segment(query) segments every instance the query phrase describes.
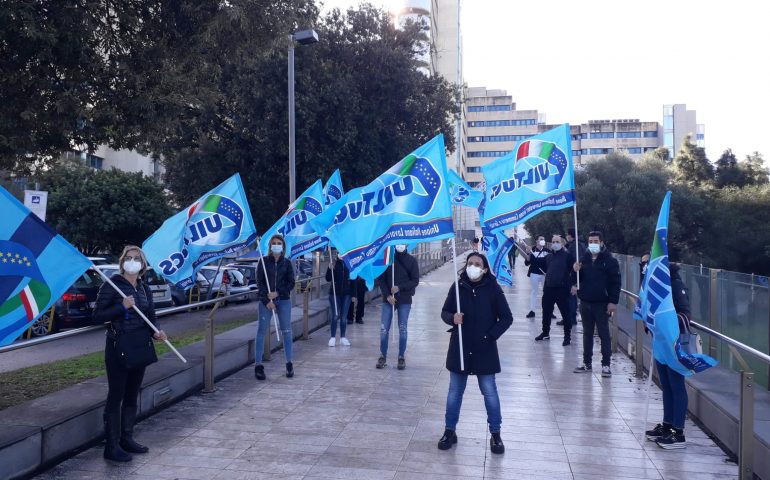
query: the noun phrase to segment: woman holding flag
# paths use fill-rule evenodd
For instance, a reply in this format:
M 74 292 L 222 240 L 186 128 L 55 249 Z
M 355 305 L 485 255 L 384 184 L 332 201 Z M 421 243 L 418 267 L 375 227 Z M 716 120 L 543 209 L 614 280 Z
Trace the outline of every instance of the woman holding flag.
M 349 272 L 343 261 L 339 260 L 337 249 L 331 248 L 330 263 L 325 276 L 327 282 L 333 282 L 334 288 L 329 290 L 329 300 L 333 315 L 330 327 L 330 339 L 328 343 L 329 348 L 336 346 L 336 334 L 338 322 L 340 329 L 340 344 L 344 346 L 350 346 L 350 343 L 346 337 L 347 319 L 347 315 L 351 300 L 350 294 L 351 290 Z
M 456 427 L 458 421 L 464 392 L 469 375 L 476 375 L 479 387 L 484 398 L 489 429 L 491 434 L 490 445 L 492 453 L 504 454 L 504 445 L 500 435 L 502 420 L 500 402 L 494 376 L 501 371 L 500 362 L 496 342 L 511 325 L 513 318 L 503 291 L 490 271 L 487 258 L 480 253 L 472 252 L 467 256 L 465 268 L 460 272 L 458 281 L 451 286 L 441 312 L 441 319 L 452 327 L 446 363 L 446 367 L 450 372 L 450 383 L 447 398 L 445 421 L 445 431 L 438 443 L 439 450 L 447 450 L 457 442 Z M 460 351 L 458 326 L 462 325 L 463 368 L 460 362 Z M 458 312 L 458 301 L 455 292 L 456 285 L 459 285 L 459 300 L 460 312 Z
M 257 286 L 259 305 L 259 320 L 255 346 L 255 379 L 260 380 L 265 380 L 266 376 L 261 362 L 263 357 L 265 338 L 273 315 L 277 314 L 281 332 L 286 362 L 286 377 L 291 378 L 294 374 L 292 359 L 292 347 L 293 337 L 291 325 L 291 303 L 290 296 L 295 284 L 295 275 L 291 261 L 285 257 L 286 245 L 282 235 L 273 235 L 269 240 L 270 255 L 261 259 L 258 270 L 262 270 L 257 276 Z

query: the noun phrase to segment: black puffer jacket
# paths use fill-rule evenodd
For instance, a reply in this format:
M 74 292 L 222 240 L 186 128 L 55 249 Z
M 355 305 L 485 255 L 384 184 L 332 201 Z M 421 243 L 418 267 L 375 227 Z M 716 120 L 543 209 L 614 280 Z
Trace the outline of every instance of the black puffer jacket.
M 327 282 L 332 282 L 332 274 L 334 279 L 334 288 L 330 288 L 329 292 L 331 293 L 336 290 L 336 296 L 346 296 L 351 294 L 352 288 L 349 276 L 349 271 L 342 260 L 336 260 L 335 262 L 333 272 L 331 266 L 327 269 L 325 277 Z
M 556 287 L 558 288 L 569 287 L 575 283 L 576 277 L 573 268 L 575 261 L 574 254 L 562 249 L 557 252 L 554 252 L 546 257 L 546 275 L 544 285 L 547 288 Z
M 607 303 L 618 304 L 621 287 L 621 278 L 618 261 L 613 256 L 605 247 L 597 256 L 595 261 L 588 250 L 581 259 L 581 268 L 579 272 L 580 286 L 578 293 L 580 300 L 593 303 Z
M 459 356 L 459 337 L 457 325 L 454 324 L 453 317 L 457 309 L 454 283 L 450 288 L 441 313 L 442 320 L 452 327 L 446 363 L 446 369 L 456 373 L 482 375 L 499 373 L 501 369 L 496 341 L 511 325 L 513 320 L 509 305 L 501 288 L 492 275 L 486 274 L 477 282 L 471 282 L 464 271 L 459 278 L 461 311 L 464 315 L 462 332 L 463 336 L 463 353 L 465 370 L 461 370 Z
M 388 267 L 383 274 L 378 277 L 376 282 L 380 289 L 384 301 L 390 294 L 393 278 L 393 272 L 395 269 L 395 286 L 399 286 L 399 291 L 395 296 L 397 304 L 411 304 L 413 296 L 419 283 L 419 266 L 416 259 L 407 252 L 399 253 L 397 252 L 394 258 L 394 267 Z
M 99 289 L 93 313 L 93 319 L 99 323 L 110 323 L 112 327 L 107 329 L 107 337 L 114 338 L 114 332 L 131 332 L 146 329 L 152 333 L 151 329 L 147 324 L 133 309 L 125 309 L 122 304 L 123 299 L 120 295 L 112 286 L 105 282 Z M 133 296 L 137 306 L 154 325 L 159 329 L 151 293 L 142 280 L 138 278 L 136 288 L 120 274 L 116 274 L 111 277 L 112 282 L 127 296 Z
M 257 297 L 265 305 L 269 304 L 268 295 L 269 292 L 277 292 L 279 299 L 288 300 L 295 285 L 295 276 L 292 262 L 282 255 L 277 261 L 273 255 L 270 255 L 262 258 L 257 267 Z M 265 269 L 267 273 L 267 281 L 265 277 Z

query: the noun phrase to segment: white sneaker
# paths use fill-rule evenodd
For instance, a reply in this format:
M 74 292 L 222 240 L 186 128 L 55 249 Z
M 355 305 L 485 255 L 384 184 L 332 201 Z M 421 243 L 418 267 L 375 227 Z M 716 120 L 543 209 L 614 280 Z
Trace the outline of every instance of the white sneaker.
M 602 374 L 601 372 L 602 377 L 611 377 L 612 375 L 611 371 L 609 366 L 602 366 Z
M 331 337 L 328 343 L 328 346 L 331 347 L 335 347 L 336 343 L 336 339 L 335 337 Z
M 341 337 L 340 342 L 343 346 L 350 346 L 350 343 L 346 337 Z

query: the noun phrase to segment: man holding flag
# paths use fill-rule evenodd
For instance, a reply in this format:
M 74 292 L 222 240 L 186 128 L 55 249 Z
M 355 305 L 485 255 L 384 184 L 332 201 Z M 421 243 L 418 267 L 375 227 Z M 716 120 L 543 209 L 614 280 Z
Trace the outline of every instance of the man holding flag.
M 684 378 L 716 365 L 717 361 L 706 355 L 687 352 L 682 342 L 689 334 L 689 321 L 686 315 L 682 316 L 678 315 L 672 292 L 672 278 L 667 247 L 669 210 L 671 193 L 667 191 L 659 216 L 648 265 L 634 313 L 634 318 L 643 322 L 653 337 L 652 351 L 663 392 L 664 414 L 663 423 L 646 432 L 647 438 L 654 441 L 663 449 L 685 448 L 684 423 L 688 402 Z
M 419 283 L 419 267 L 416 259 L 408 253 L 406 245 L 400 244 L 395 247 L 396 252 L 393 261 L 392 268 L 387 268 L 383 274 L 376 280 L 384 300 L 382 306 L 380 340 L 380 356 L 375 367 L 381 369 L 385 367 L 388 349 L 388 338 L 395 310 L 398 312 L 399 347 L 397 369 L 401 370 L 405 369 L 405 354 L 407 343 L 407 331 L 408 319 L 412 303 L 412 298 Z

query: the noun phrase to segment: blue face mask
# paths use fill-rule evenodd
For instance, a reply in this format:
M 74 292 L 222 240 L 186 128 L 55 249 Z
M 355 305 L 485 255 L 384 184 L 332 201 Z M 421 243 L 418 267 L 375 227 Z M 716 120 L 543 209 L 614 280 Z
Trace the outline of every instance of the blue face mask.
M 283 246 L 281 245 L 271 245 L 270 249 L 273 254 L 281 254 L 283 251 Z

